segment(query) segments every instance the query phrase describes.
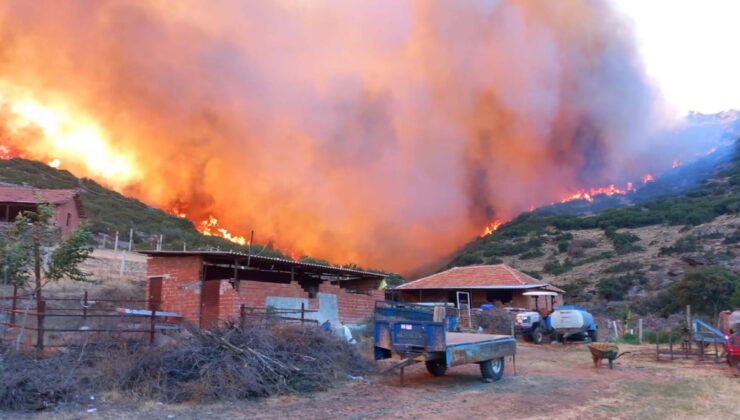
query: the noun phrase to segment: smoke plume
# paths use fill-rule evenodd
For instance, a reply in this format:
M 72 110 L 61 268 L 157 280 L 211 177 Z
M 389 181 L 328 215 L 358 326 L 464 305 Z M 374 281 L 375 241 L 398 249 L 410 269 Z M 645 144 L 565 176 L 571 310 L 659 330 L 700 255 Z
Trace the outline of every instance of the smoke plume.
M 494 218 L 508 218 L 531 206 L 555 201 L 577 188 L 640 178 L 655 162 L 649 158 L 655 146 L 648 143 L 656 99 L 642 72 L 630 31 L 605 1 L 562 0 L 556 1 L 276 1 L 10 1 L 0 3 L 0 118 L 6 125 L 0 142 L 38 159 L 61 159 L 62 166 L 166 209 L 178 208 L 196 222 L 213 215 L 234 232 L 256 231 L 256 240 L 274 240 L 277 246 L 299 256 L 303 254 L 387 269 L 407 270 L 440 258 L 476 235 Z

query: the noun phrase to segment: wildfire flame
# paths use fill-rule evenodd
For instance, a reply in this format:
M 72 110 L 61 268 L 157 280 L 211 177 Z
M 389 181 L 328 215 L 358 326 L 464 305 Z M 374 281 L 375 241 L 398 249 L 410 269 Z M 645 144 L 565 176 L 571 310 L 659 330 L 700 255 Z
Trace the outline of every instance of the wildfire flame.
M 499 228 L 503 223 L 503 222 L 497 219 L 496 219 L 487 226 L 486 227 L 480 237 L 484 237 L 491 234 Z
M 672 169 L 674 169 L 680 166 L 683 163 L 680 160 L 676 159 L 672 161 Z
M 13 150 L 8 147 L 4 145 L 0 145 L 0 160 L 8 160 L 17 157 L 17 155 Z
M 23 149 L 39 159 L 46 156 L 48 165 L 58 169 L 62 162 L 61 158 L 81 163 L 89 173 L 105 180 L 112 185 L 127 185 L 137 178 L 134 164 L 123 154 L 114 148 L 107 134 L 93 118 L 89 117 L 73 106 L 61 100 L 50 100 L 42 101 L 34 99 L 30 94 L 24 94 L 21 90 L 2 84 L 0 88 L 0 100 L 8 105 L 8 119 L 5 123 L 11 138 L 21 139 Z M 0 157 L 7 159 L 17 156 L 12 147 L 0 146 Z M 39 133 L 42 138 L 38 139 Z
M 585 189 L 578 190 L 577 192 L 566 197 L 559 202 L 563 203 L 576 200 L 584 200 L 589 202 L 593 202 L 594 196 L 601 195 L 611 196 L 616 195 L 624 195 L 635 190 L 632 183 L 627 183 L 626 187 L 623 189 L 617 187 L 613 184 L 603 187 L 591 188 L 587 190 Z
M 249 242 L 242 236 L 233 235 L 226 229 L 220 226 L 217 218 L 213 216 L 209 216 L 209 218 L 203 221 L 198 225 L 198 229 L 203 235 L 210 236 L 219 237 L 243 246 Z
M 654 176 L 651 174 L 647 174 L 642 178 L 643 184 L 646 184 L 650 182 L 654 182 L 655 180 Z

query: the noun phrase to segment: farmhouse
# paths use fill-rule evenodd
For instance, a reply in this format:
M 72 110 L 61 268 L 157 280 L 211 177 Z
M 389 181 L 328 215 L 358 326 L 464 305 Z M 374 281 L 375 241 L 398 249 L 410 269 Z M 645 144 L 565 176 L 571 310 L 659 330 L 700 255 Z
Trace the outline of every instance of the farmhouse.
M 562 295 L 564 291 L 545 282 L 534 278 L 522 272 L 503 264 L 457 267 L 395 287 L 391 293 L 394 299 L 410 302 L 435 302 L 452 303 L 459 308 L 477 308 L 484 304 L 489 303 L 499 307 L 504 306 L 530 308 L 546 308 L 552 310 L 554 305 L 561 305 L 563 301 Z M 552 298 L 525 296 L 524 292 L 545 291 L 558 293 Z
M 303 315 L 308 319 L 314 319 L 320 323 L 328 321 L 339 321 L 343 323 L 358 323 L 372 314 L 376 300 L 383 300 L 384 293 L 379 287 L 385 275 L 381 274 L 234 252 L 194 251 L 142 251 L 149 257 L 147 263 L 147 295 L 151 308 L 181 313 L 191 323 L 207 328 L 216 326 L 225 321 L 239 319 L 243 311 L 263 311 L 269 308 L 281 310 L 299 310 L 303 308 L 312 311 Z
M 78 191 L 66 189 L 42 189 L 14 186 L 0 186 L 0 223 L 12 223 L 22 211 L 35 211 L 40 203 L 47 203 L 53 206 L 54 210 L 53 220 L 56 226 L 60 228 L 62 236 L 65 237 L 79 227 L 81 220 L 86 217 Z

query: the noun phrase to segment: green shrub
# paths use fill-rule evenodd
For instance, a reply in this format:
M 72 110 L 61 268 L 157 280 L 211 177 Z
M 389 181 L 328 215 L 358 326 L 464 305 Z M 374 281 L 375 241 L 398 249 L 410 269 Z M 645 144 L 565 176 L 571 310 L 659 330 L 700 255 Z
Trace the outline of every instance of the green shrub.
M 643 249 L 633 243 L 640 241 L 640 237 L 630 232 L 617 232 L 615 228 L 610 227 L 605 230 L 606 235 L 612 242 L 615 250 L 619 255 L 641 250 Z
M 626 262 L 621 262 L 608 267 L 602 271 L 605 273 L 620 273 L 639 270 L 643 265 L 639 262 L 635 261 L 624 261 Z
M 573 269 L 573 265 L 570 259 L 566 258 L 562 264 L 556 259 L 549 260 L 543 267 L 543 271 L 547 273 L 555 275 L 559 275 L 567 272 Z
M 532 250 L 525 253 L 520 256 L 519 258 L 523 260 L 532 259 L 540 257 L 544 255 L 544 252 L 539 248 Z
M 698 251 L 699 245 L 697 238 L 693 235 L 687 235 L 678 239 L 672 246 L 668 247 L 661 247 L 660 251 L 660 255 L 664 255 L 679 254 Z

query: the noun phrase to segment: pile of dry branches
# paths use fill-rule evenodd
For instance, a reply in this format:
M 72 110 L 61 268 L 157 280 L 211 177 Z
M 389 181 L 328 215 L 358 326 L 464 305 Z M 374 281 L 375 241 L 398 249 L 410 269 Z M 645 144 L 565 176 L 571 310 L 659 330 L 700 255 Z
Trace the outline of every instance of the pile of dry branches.
M 352 346 L 331 334 L 318 329 L 284 325 L 267 328 L 230 328 L 212 332 L 195 330 L 174 336 L 174 340 L 165 347 L 150 347 L 134 341 L 114 338 L 107 342 L 74 346 L 63 351 L 41 357 L 31 354 L 5 352 L 0 369 L 0 410 L 38 410 L 63 402 L 83 401 L 91 395 L 115 390 L 134 397 L 170 402 L 244 399 L 278 394 L 322 390 L 351 375 L 362 375 L 370 369 L 371 363 Z
M 333 383 L 350 375 L 358 375 L 366 372 L 371 364 L 351 346 L 330 334 L 314 328 L 308 329 L 295 326 L 282 326 L 269 329 L 257 328 L 242 329 L 235 328 L 214 332 L 200 330 L 194 331 L 191 340 L 160 351 L 147 353 L 129 370 L 122 384 L 123 389 L 137 396 L 170 402 L 194 400 L 238 399 L 293 392 L 303 392 L 325 389 Z

